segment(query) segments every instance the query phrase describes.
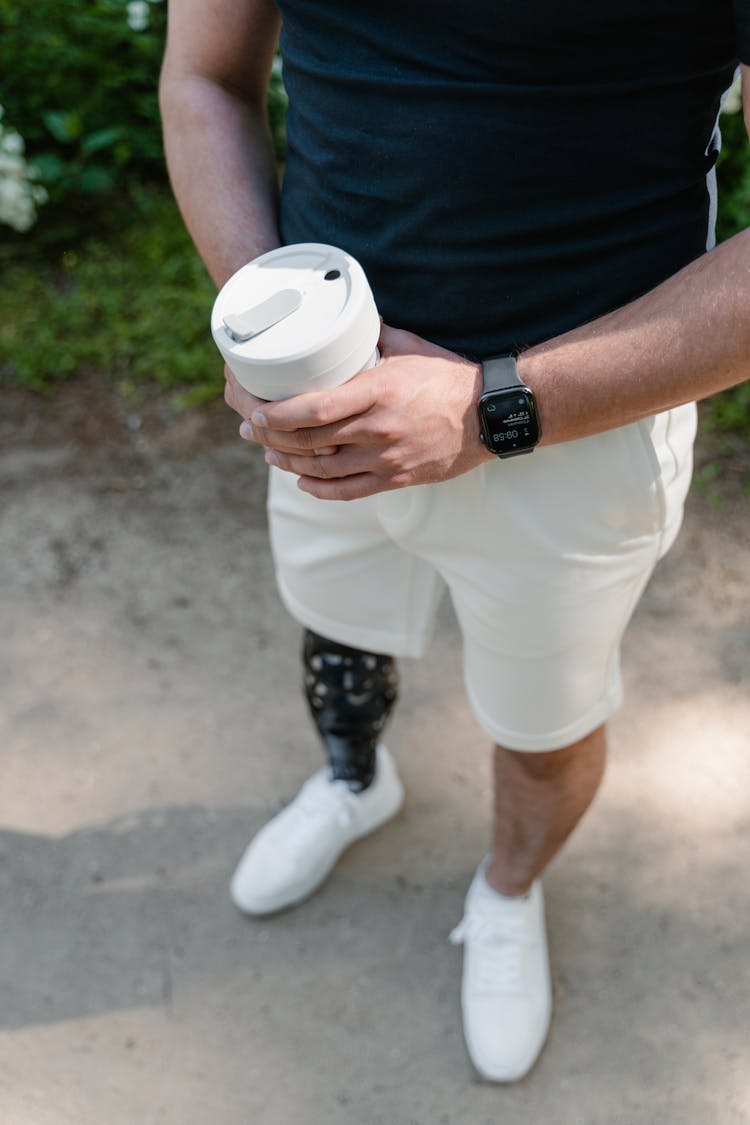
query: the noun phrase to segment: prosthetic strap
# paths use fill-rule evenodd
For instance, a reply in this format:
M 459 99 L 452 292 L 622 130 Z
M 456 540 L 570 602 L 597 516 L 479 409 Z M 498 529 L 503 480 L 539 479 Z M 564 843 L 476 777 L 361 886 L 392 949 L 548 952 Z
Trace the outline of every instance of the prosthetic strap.
M 345 780 L 353 791 L 358 792 L 368 787 L 374 778 L 377 744 L 398 694 L 398 673 L 394 657 L 366 652 L 332 641 L 306 630 L 303 639 L 304 686 L 312 717 L 325 745 L 331 764 L 333 778 Z

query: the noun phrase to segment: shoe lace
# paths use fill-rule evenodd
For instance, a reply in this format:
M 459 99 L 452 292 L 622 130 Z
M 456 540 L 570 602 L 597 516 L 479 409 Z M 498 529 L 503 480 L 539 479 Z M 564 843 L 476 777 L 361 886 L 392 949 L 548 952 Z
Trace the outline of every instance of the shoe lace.
M 344 782 L 331 781 L 326 777 L 312 779 L 304 785 L 297 799 L 289 809 L 287 830 L 294 835 L 295 842 L 302 846 L 316 833 L 321 821 L 334 822 L 347 830 L 354 829 L 356 814 L 350 798 L 350 793 Z
M 489 919 L 473 912 L 465 915 L 448 937 L 452 944 L 470 943 L 481 948 L 481 955 L 476 961 L 476 971 L 473 977 L 473 990 L 476 995 L 486 997 L 523 992 L 523 964 L 525 948 L 530 944 L 526 936 L 522 918 Z

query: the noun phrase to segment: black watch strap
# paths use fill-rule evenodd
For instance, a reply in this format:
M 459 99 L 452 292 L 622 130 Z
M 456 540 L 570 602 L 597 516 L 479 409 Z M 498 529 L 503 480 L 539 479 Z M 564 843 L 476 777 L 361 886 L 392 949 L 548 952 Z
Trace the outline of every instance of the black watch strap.
M 482 441 L 488 450 L 501 458 L 513 457 L 533 450 L 540 440 L 541 434 L 534 392 L 521 380 L 515 359 L 511 356 L 501 356 L 487 359 L 482 363 L 483 387 L 478 403 L 478 409 Z
M 503 356 L 488 359 L 482 362 L 483 388 L 483 393 L 500 390 L 514 386 L 525 386 L 519 374 L 515 358 L 511 356 Z

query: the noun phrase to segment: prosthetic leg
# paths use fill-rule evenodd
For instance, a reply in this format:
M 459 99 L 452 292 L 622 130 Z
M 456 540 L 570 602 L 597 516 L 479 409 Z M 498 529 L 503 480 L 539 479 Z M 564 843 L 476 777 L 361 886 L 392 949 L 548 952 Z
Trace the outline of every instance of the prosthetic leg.
M 389 822 L 402 807 L 404 791 L 393 759 L 386 748 L 377 744 L 397 696 L 397 673 L 394 659 L 339 644 L 307 631 L 303 643 L 305 689 L 312 716 L 327 751 L 331 769 L 318 769 L 287 807 L 260 829 L 247 847 L 232 878 L 231 895 L 238 908 L 252 915 L 266 915 L 304 900 L 325 881 L 345 848 Z
M 346 781 L 353 792 L 360 792 L 370 785 L 374 776 L 378 741 L 397 698 L 398 688 L 398 672 L 394 657 L 366 652 L 332 641 L 306 630 L 303 639 L 303 659 L 305 692 L 312 716 L 330 759 L 333 779 Z

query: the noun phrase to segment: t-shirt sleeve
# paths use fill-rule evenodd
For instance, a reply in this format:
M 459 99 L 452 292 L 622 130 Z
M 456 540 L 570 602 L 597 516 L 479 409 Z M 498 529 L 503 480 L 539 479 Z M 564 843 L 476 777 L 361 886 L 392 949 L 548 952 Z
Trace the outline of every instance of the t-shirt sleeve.
M 733 0 L 738 56 L 741 62 L 750 65 L 750 0 Z

